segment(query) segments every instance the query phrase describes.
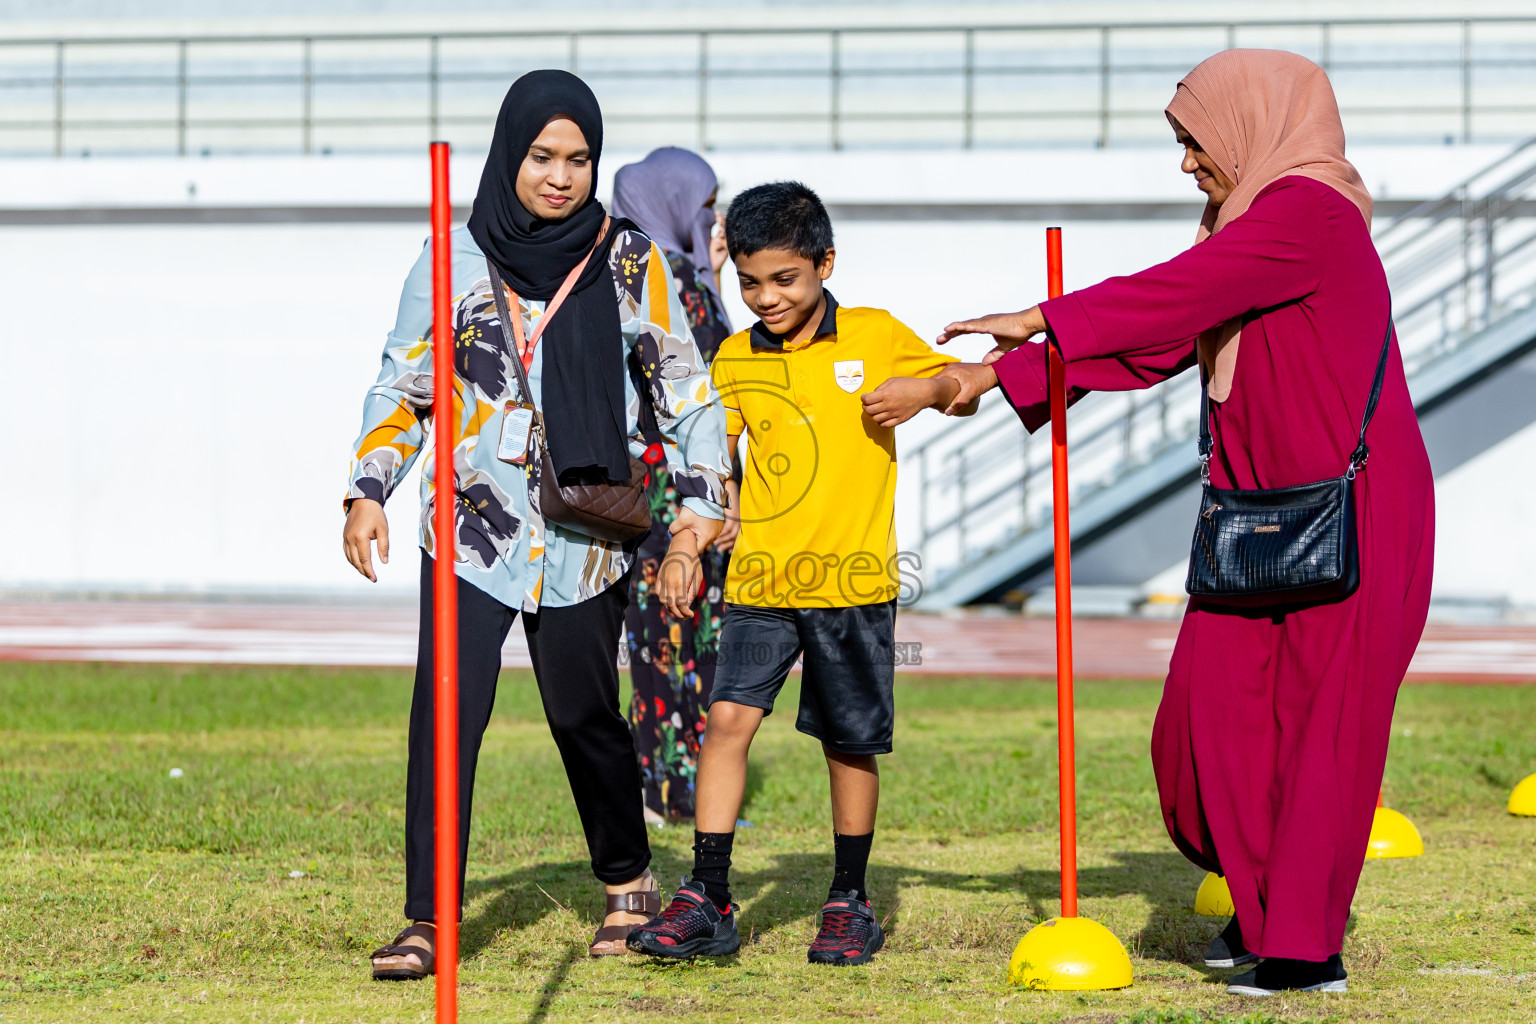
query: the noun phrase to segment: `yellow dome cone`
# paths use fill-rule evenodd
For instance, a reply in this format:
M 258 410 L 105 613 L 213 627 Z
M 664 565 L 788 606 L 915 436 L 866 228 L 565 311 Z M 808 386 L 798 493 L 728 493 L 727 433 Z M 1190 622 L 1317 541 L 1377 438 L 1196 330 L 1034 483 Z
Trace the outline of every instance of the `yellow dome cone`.
M 1524 816 L 1536 816 L 1536 774 L 1528 776 L 1515 787 L 1509 799 L 1508 808 L 1509 813 Z
M 1224 877 L 1213 872 L 1208 872 L 1195 895 L 1194 910 L 1198 915 L 1217 917 L 1230 917 L 1236 914 L 1228 886 Z
M 1034 990 L 1057 991 L 1120 989 L 1132 985 L 1132 968 L 1127 952 L 1117 937 L 1101 924 L 1082 917 L 1059 917 L 1041 923 L 1029 931 L 1017 945 L 1010 960 L 1008 979 L 1010 984 Z
M 1374 815 L 1367 853 L 1368 858 L 1404 858 L 1421 856 L 1424 850 L 1421 836 L 1413 824 L 1400 812 L 1378 805 Z

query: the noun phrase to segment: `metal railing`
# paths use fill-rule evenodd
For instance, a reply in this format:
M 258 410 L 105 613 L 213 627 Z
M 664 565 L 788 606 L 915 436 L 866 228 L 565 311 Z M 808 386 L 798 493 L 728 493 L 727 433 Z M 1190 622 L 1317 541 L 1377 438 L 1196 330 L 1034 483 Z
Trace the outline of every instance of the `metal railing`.
M 1536 140 L 1534 136 L 1436 199 L 1418 205 L 1376 230 L 1374 237 L 1388 275 L 1399 342 L 1409 379 L 1439 361 L 1455 359 L 1458 351 L 1483 332 L 1536 303 Z M 917 545 L 928 582 L 939 585 L 950 571 L 989 557 L 1029 531 L 1051 526 L 1050 445 L 1025 436 L 1010 405 L 992 394 L 981 411 L 907 453 L 919 476 L 919 520 Z M 1185 446 L 1193 471 L 1199 402 L 1198 375 L 1188 372 L 1141 392 L 1090 394 L 1069 411 L 1073 506 L 1176 447 Z
M 431 138 L 448 135 L 462 150 L 484 145 L 505 86 L 533 66 L 563 66 L 592 82 L 619 145 L 673 143 L 710 149 L 928 146 L 1098 145 L 1166 139 L 1161 111 L 1179 77 L 1206 55 L 1233 46 L 1277 46 L 1310 56 L 1331 72 L 1351 140 L 1509 141 L 1536 132 L 1536 17 L 910 26 L 885 28 L 749 29 L 548 32 L 0 39 L 0 154 L 412 151 Z
M 1392 280 L 1396 322 L 1409 374 L 1454 350 L 1464 341 L 1536 299 L 1536 140 L 1535 136 L 1454 187 L 1445 195 L 1412 208 L 1376 233 L 1375 240 Z

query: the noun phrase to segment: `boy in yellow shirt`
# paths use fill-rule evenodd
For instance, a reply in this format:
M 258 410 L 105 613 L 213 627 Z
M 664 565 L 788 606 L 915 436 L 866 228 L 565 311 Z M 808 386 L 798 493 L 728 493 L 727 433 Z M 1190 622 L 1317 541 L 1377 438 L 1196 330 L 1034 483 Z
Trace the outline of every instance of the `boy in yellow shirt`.
M 630 932 L 630 949 L 673 958 L 733 953 L 741 944 L 727 880 L 734 830 L 744 792 L 750 743 L 797 659 L 805 656 L 797 729 L 821 740 L 829 768 L 836 868 L 810 962 L 846 965 L 868 962 L 884 941 L 864 885 L 880 788 L 876 755 L 891 752 L 893 724 L 894 627 L 901 566 L 894 533 L 896 462 L 893 428 L 925 408 L 945 409 L 958 391 L 956 381 L 934 376 L 954 359 L 939 354 L 883 309 L 840 307 L 824 286 L 834 266 L 832 227 L 824 206 L 812 190 L 793 181 L 750 188 L 731 201 L 725 233 L 745 302 L 761 320 L 723 342 L 711 369 L 727 413 L 730 450 L 744 433 L 748 441 L 717 671 L 696 783 L 695 867 L 662 915 Z

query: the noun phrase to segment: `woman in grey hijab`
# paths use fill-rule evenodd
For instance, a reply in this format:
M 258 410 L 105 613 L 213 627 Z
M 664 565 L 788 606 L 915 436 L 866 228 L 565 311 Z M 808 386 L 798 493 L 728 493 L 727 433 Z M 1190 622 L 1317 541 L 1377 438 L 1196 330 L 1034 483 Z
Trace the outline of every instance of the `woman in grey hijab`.
M 646 454 L 652 468 L 653 529 L 640 545 L 626 620 L 633 694 L 629 715 L 640 764 L 647 819 L 690 818 L 694 815 L 694 779 L 713 678 L 723 606 L 723 585 L 738 524 L 730 511 L 718 541 L 702 556 L 705 594 L 689 620 L 677 620 L 656 599 L 656 575 L 669 547 L 668 526 L 679 510 L 677 495 L 654 442 Z M 670 147 L 654 150 L 643 161 L 623 167 L 616 173 L 612 212 L 635 222 L 667 256 L 695 343 L 708 362 L 732 330 L 721 299 L 720 273 L 727 256 L 721 216 L 713 209 L 719 184 L 708 162 L 690 150 Z M 737 492 L 735 479 L 727 485 L 734 507 Z

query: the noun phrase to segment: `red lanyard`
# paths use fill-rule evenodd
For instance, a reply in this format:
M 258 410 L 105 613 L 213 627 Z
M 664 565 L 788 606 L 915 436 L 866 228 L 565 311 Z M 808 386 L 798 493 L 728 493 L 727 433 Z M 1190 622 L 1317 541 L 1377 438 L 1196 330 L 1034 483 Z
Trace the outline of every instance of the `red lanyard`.
M 517 311 L 511 316 L 513 334 L 525 371 L 531 371 L 534 351 L 546 325 L 569 294 L 595 251 L 595 245 L 593 250 L 570 272 L 553 298 L 547 305 L 530 338 L 525 339 L 522 311 L 518 294 L 508 285 L 506 289 L 511 301 L 511 307 Z M 607 221 L 605 220 L 604 229 L 599 235 L 599 245 L 606 234 Z

